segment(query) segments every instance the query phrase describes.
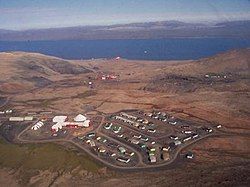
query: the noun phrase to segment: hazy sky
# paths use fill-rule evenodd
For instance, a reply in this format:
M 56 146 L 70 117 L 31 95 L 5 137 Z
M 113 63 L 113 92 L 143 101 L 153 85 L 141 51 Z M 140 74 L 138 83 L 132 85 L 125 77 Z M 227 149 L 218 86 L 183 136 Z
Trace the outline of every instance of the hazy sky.
M 246 19 L 250 20 L 250 0 L 0 0 L 0 29 L 18 29 L 40 28 L 59 27 L 85 25 L 102 25 L 122 23 L 170 20 L 177 20 L 190 22 L 213 21 L 221 21 Z

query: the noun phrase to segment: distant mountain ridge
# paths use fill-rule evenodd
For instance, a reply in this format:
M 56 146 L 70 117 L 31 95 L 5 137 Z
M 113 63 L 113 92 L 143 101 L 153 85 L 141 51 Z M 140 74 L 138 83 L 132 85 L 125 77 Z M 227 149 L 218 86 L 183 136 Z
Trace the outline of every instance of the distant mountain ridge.
M 186 37 L 245 37 L 250 38 L 250 20 L 246 20 L 244 21 L 233 21 L 210 24 L 212 23 L 189 23 L 178 21 L 166 21 L 150 22 L 140 23 L 120 24 L 105 26 L 82 26 L 70 27 L 58 28 L 38 29 L 34 29 L 19 31 L 8 30 L 4 29 L 0 29 L 0 41 L 10 41 L 45 40 L 71 40 L 80 39 L 84 40 L 107 39 L 154 39 L 163 38 Z

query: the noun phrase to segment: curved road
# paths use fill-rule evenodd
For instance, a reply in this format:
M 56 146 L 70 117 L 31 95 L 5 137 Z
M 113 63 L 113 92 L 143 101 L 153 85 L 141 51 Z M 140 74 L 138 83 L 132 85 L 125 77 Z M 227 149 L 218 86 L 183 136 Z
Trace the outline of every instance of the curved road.
M 113 138 L 106 135 L 101 132 L 97 132 L 107 138 L 126 147 L 128 147 L 132 150 L 138 155 L 139 161 L 137 165 L 135 166 L 125 167 L 112 164 L 102 159 L 90 151 L 79 144 L 75 142 L 71 139 L 72 140 L 62 139 L 64 138 L 59 139 L 43 140 L 27 140 L 20 137 L 34 124 L 31 124 L 22 131 L 17 135 L 17 140 L 21 143 L 40 143 L 59 142 L 66 142 L 70 143 L 83 150 L 88 154 L 95 158 L 97 160 L 111 168 L 122 170 L 126 170 L 131 171 L 141 169 L 149 169 L 163 167 L 173 163 L 181 151 L 187 147 L 199 141 L 208 137 L 222 135 L 224 134 L 215 134 L 217 133 L 208 134 L 193 141 L 187 143 L 176 151 L 170 161 L 163 163 L 155 165 L 146 165 L 143 161 L 142 155 L 136 150 L 125 144 L 118 141 Z M 102 120 L 98 127 L 95 131 L 99 131 L 102 126 L 106 117 L 102 116 Z

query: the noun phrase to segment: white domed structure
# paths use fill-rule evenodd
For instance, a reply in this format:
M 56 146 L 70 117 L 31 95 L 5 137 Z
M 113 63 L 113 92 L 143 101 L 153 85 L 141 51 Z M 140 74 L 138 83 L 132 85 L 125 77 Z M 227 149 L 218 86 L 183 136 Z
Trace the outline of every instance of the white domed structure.
M 78 114 L 74 119 L 75 122 L 82 122 L 86 120 L 87 119 L 84 115 L 80 114 Z

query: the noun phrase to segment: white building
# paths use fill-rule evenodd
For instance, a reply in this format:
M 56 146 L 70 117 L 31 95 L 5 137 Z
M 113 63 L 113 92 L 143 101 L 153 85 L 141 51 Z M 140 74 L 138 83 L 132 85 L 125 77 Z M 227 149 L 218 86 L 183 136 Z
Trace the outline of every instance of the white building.
M 88 119 L 83 115 L 82 114 L 78 114 L 74 119 L 75 122 L 82 122 Z
M 63 128 L 64 127 L 71 127 L 75 128 L 82 127 L 89 127 L 90 123 L 90 120 L 87 120 L 87 119 L 84 115 L 80 114 L 78 115 L 74 118 L 74 122 L 69 122 L 65 120 L 67 120 L 67 116 L 56 116 L 53 118 L 53 122 L 57 123 L 55 124 L 51 127 L 51 130 L 56 132 Z
M 24 121 L 24 118 L 22 117 L 11 117 L 10 116 L 9 121 L 19 122 Z
M 65 122 L 66 121 L 68 117 L 66 116 L 55 116 L 52 121 L 56 123 L 61 122 Z
M 37 130 L 44 125 L 44 123 L 40 121 L 38 122 L 33 126 L 30 128 L 33 130 Z
M 33 121 L 33 116 L 25 116 L 24 119 L 24 121 Z

